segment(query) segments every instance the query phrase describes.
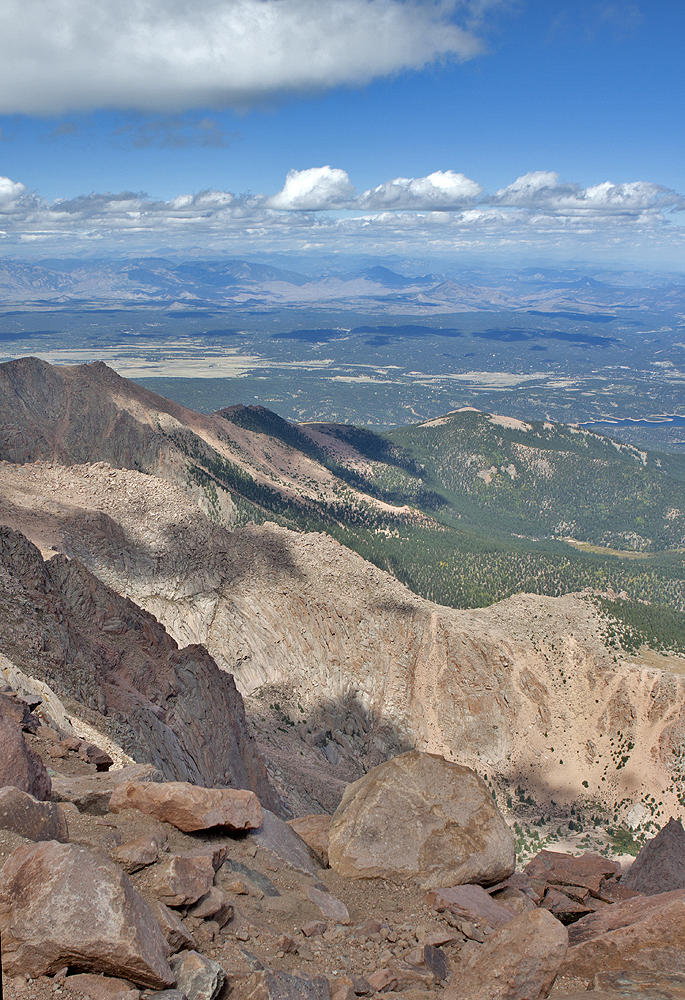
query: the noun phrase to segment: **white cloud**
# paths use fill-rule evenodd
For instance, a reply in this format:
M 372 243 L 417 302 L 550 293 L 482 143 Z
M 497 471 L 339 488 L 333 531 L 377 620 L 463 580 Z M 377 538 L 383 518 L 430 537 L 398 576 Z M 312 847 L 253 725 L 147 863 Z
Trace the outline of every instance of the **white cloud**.
M 435 172 L 423 178 L 397 178 L 365 192 L 357 199 L 357 204 L 361 209 L 380 210 L 447 210 L 462 207 L 466 204 L 473 201 L 483 193 L 481 186 L 460 173 L 448 170 Z
M 318 168 L 312 168 L 300 171 L 294 170 L 289 171 L 284 187 L 278 194 L 266 200 L 265 206 L 276 209 L 315 211 L 342 207 L 349 207 L 356 194 L 346 171 L 328 166 Z
M 6 254 L 11 246 L 33 246 L 43 252 L 68 252 L 91 244 L 132 253 L 156 251 L 159 247 L 183 249 L 200 246 L 207 251 L 240 254 L 268 250 L 308 252 L 315 247 L 335 252 L 456 254 L 461 252 L 503 255 L 543 254 L 549 256 L 604 255 L 604 261 L 658 259 L 669 267 L 679 267 L 685 245 L 685 227 L 669 224 L 659 210 L 667 204 L 677 209 L 683 202 L 679 195 L 649 181 L 623 185 L 601 184 L 582 189 L 577 185 L 559 183 L 557 175 L 540 171 L 525 176 L 490 197 L 473 181 L 448 171 L 378 186 L 373 192 L 401 189 L 382 210 L 360 207 L 370 192 L 357 197 L 347 172 L 327 166 L 289 172 L 283 190 L 273 196 L 236 194 L 218 189 L 180 195 L 165 202 L 137 192 L 99 193 L 48 202 L 10 178 L 0 178 L 0 237 Z M 447 201 L 454 200 L 461 191 L 464 207 L 447 210 Z M 353 209 L 336 218 L 324 209 Z
M 489 203 L 504 207 L 526 209 L 555 215 L 589 217 L 625 215 L 635 217 L 647 214 L 657 214 L 668 208 L 675 208 L 683 206 L 683 198 L 674 191 L 653 183 L 641 181 L 621 184 L 614 184 L 608 181 L 584 189 L 574 183 L 559 183 L 559 176 L 556 172 L 536 171 L 522 176 L 505 188 L 499 190 L 489 199 Z
M 12 181 L 9 177 L 0 176 L 0 214 L 13 212 L 17 212 L 29 197 L 27 189 L 22 183 Z
M 454 23 L 458 13 L 467 24 L 476 23 L 482 4 L 477 0 L 116 0 L 4 0 L 0 7 L 0 113 L 47 114 L 98 108 L 120 108 L 147 111 L 175 111 L 196 107 L 243 107 L 271 95 L 359 83 L 407 69 L 419 69 L 440 58 L 470 59 L 483 48 L 473 32 Z

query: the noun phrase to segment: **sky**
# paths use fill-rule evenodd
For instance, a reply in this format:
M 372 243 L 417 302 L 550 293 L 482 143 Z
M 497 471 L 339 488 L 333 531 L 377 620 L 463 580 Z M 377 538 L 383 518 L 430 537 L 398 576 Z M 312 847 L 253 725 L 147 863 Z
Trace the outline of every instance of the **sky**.
M 471 256 L 497 261 L 593 260 L 607 264 L 685 271 L 685 141 L 683 137 L 685 5 L 679 0 L 224 0 L 4 0 L 0 10 L 0 254 L 149 253 L 160 249 L 250 256 L 288 252 Z

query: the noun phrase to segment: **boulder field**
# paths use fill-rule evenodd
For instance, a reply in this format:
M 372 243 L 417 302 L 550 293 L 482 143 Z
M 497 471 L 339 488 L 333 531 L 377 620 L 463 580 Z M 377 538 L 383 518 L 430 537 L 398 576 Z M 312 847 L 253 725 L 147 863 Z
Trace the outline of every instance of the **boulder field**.
M 46 802 L 10 783 L 0 789 L 0 920 L 5 1000 L 152 1000 L 354 1000 L 358 998 L 425 1000 L 437 992 L 447 1000 L 541 1000 L 594 986 L 597 995 L 685 996 L 685 892 L 679 880 L 685 858 L 685 835 L 674 821 L 644 848 L 635 869 L 646 885 L 630 887 L 619 864 L 602 856 L 542 852 L 521 871 L 516 871 L 512 837 L 487 785 L 472 771 L 436 755 L 412 751 L 387 761 L 350 786 L 335 814 L 284 823 L 249 791 L 162 781 L 159 772 L 136 765 L 100 772 L 87 754 L 71 754 L 71 774 L 58 775 L 62 758 L 49 754 L 60 743 L 57 733 L 52 741 L 36 742 L 38 759 L 48 758 L 57 792 Z M 21 725 L 6 712 L 2 728 L 15 727 L 23 740 Z

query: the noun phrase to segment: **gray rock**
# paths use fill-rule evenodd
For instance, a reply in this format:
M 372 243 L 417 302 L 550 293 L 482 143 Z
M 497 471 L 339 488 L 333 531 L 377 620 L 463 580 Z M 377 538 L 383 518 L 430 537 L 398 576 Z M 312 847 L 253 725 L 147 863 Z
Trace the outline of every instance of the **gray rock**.
M 330 1000 L 330 989 L 328 981 L 324 975 L 314 978 L 292 975 L 282 972 L 265 970 L 257 973 L 248 980 L 243 991 L 244 1000 Z
M 318 875 L 321 870 L 321 866 L 313 857 L 307 845 L 291 826 L 269 810 L 262 808 L 263 818 L 261 826 L 256 830 L 250 831 L 248 836 L 255 844 L 269 851 L 291 867 L 303 874 Z
M 104 815 L 108 812 L 111 795 L 117 787 L 128 782 L 163 782 L 164 776 L 158 769 L 149 764 L 137 764 L 114 771 L 97 773 L 82 777 L 74 776 L 55 776 L 52 781 L 51 800 L 58 802 L 62 801 L 74 803 L 80 811 L 93 815 Z
M 33 841 L 43 841 L 52 840 L 64 843 L 69 839 L 68 825 L 63 809 L 55 803 L 40 801 L 29 794 L 13 786 L 0 788 L 0 829 L 8 830 Z
M 621 880 L 621 886 L 649 896 L 678 889 L 685 889 L 685 833 L 681 821 L 671 818 L 655 837 L 647 842 L 640 851 L 629 871 Z

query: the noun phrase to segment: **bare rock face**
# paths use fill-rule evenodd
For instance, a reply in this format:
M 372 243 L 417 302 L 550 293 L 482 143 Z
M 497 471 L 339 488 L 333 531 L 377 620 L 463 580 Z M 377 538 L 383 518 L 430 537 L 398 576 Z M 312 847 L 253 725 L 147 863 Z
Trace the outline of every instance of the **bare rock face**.
M 448 762 L 436 755 L 412 751 L 385 762 L 348 787 L 331 821 L 329 832 L 329 859 L 331 867 L 340 874 L 352 878 L 380 877 L 401 882 L 417 877 L 424 888 L 471 883 L 491 884 L 507 878 L 515 868 L 514 840 L 484 781 L 471 769 Z
M 165 782 L 161 783 L 128 783 L 116 789 L 112 794 L 109 805 L 110 812 L 116 813 L 125 809 L 134 808 L 163 822 L 167 822 L 186 833 L 222 826 L 234 830 L 258 829 L 262 824 L 262 809 L 255 793 L 242 789 L 206 788 L 184 782 Z
M 648 897 L 637 897 L 605 907 L 578 920 L 569 930 L 569 950 L 561 971 L 564 975 L 592 977 L 598 971 L 611 969 L 639 973 L 662 973 L 685 975 L 685 888 Z
M 66 843 L 69 838 L 68 825 L 63 810 L 55 803 L 39 801 L 29 794 L 13 786 L 0 788 L 0 829 L 9 830 L 33 841 L 44 841 L 53 840 Z
M 278 811 L 280 804 L 271 787 L 247 726 L 243 702 L 230 675 L 221 671 L 203 646 L 189 645 L 181 650 L 154 617 L 101 583 L 77 560 L 58 555 L 44 563 L 39 550 L 20 533 L 0 526 L 0 559 L 21 616 L 0 607 L 0 651 L 46 682 L 61 695 L 69 695 L 118 724 L 123 744 L 140 759 L 160 769 L 165 777 L 211 786 L 218 785 L 254 789 L 265 803 Z M 40 798 L 49 798 L 49 790 L 23 760 L 23 789 Z M 1 759 L 22 761 L 18 739 L 12 734 L 14 751 L 0 754 Z
M 671 818 L 658 834 L 644 845 L 630 869 L 621 882 L 623 886 L 648 896 L 685 888 L 685 831 L 680 821 Z
M 546 911 L 537 910 L 518 917 L 496 932 L 469 958 L 454 977 L 455 985 L 451 985 L 444 991 L 444 1000 L 542 1000 L 547 997 L 566 954 L 568 945 L 568 934 L 565 927 Z
M 257 973 L 248 979 L 237 993 L 239 1000 L 330 1000 L 330 988 L 326 976 L 319 976 L 312 978 L 302 975 L 291 975 L 285 972 L 266 970 Z
M 65 966 L 88 972 L 101 972 L 110 976 L 124 978 L 137 985 L 160 989 L 173 985 L 174 978 L 167 961 L 169 950 L 158 924 L 148 906 L 118 866 L 82 847 L 52 841 L 17 848 L 7 860 L 0 873 L 0 925 L 4 969 L 11 976 L 23 974 L 35 977 L 56 972 Z
M 14 786 L 40 800 L 50 799 L 51 781 L 39 756 L 26 745 L 21 728 L 16 721 L 14 707 L 6 704 L 7 699 L 0 695 L 0 787 Z

